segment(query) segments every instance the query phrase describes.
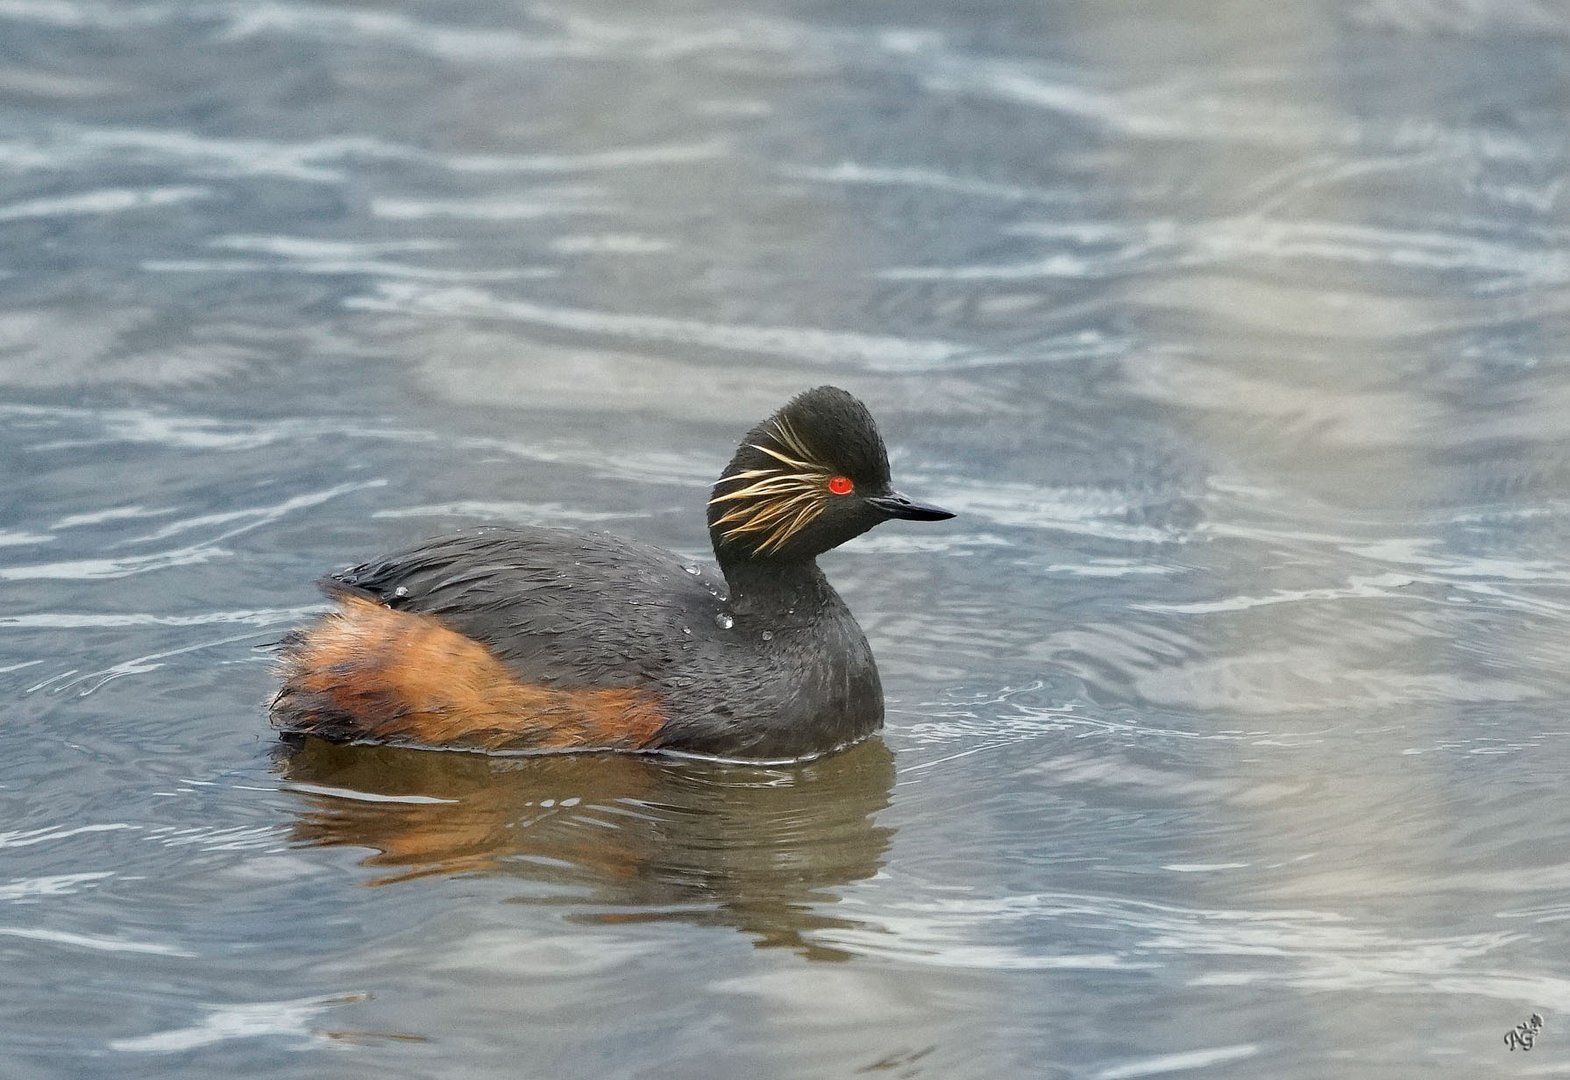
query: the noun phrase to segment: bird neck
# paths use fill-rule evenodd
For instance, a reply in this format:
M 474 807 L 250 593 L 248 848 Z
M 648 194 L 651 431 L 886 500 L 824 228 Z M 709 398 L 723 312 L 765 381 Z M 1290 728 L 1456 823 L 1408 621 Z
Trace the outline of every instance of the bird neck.
M 729 586 L 731 606 L 740 614 L 767 614 L 775 612 L 814 611 L 836 594 L 814 560 L 770 560 L 753 557 L 726 559 L 722 557 L 719 566 Z

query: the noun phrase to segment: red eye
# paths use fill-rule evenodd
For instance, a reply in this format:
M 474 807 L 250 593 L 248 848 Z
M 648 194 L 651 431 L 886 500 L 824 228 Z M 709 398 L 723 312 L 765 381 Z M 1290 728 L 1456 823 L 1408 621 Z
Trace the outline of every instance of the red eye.
M 853 483 L 847 476 L 837 475 L 830 478 L 827 487 L 834 495 L 848 495 L 853 491 L 854 487 Z

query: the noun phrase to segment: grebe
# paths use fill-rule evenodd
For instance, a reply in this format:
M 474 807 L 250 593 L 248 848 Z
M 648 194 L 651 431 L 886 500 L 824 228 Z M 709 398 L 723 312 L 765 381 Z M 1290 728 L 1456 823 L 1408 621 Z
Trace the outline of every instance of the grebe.
M 752 760 L 792 760 L 817 756 L 858 742 L 882 726 L 884 705 L 878 671 L 862 630 L 816 564 L 816 557 L 891 518 L 934 522 L 954 515 L 893 491 L 884 443 L 866 406 L 844 390 L 826 386 L 803 392 L 747 434 L 713 489 L 706 514 L 718 570 L 694 566 L 668 551 L 617 536 L 542 527 L 481 528 L 452 535 L 330 575 L 320 583 L 336 609 L 284 641 L 281 686 L 270 707 L 274 725 L 285 732 L 343 741 L 493 752 L 618 750 L 679 752 Z

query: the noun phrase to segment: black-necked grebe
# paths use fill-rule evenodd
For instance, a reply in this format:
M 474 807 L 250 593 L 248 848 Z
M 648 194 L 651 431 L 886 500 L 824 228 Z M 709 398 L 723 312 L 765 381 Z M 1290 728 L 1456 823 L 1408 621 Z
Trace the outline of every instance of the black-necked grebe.
M 824 386 L 802 393 L 748 433 L 713 489 L 707 520 L 719 571 L 689 564 L 667 551 L 616 536 L 540 527 L 483 528 L 445 537 L 332 575 L 321 582 L 337 609 L 285 641 L 282 685 L 272 703 L 273 724 L 287 732 L 340 740 L 498 752 L 587 750 L 678 751 L 732 758 L 783 760 L 814 756 L 854 743 L 882 726 L 884 703 L 877 669 L 861 628 L 816 564 L 816 557 L 891 518 L 934 521 L 954 516 L 891 490 L 886 448 L 867 409 L 845 390 Z

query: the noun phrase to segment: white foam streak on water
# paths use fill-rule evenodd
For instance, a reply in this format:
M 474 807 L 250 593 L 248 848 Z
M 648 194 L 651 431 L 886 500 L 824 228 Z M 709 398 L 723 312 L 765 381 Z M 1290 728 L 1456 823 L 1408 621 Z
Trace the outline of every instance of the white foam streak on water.
M 1325 992 L 1369 990 L 1391 993 L 1481 996 L 1507 1002 L 1529 1000 L 1557 1009 L 1570 1001 L 1570 980 L 1490 968 L 1490 957 L 1506 950 L 1516 937 L 1504 932 L 1431 938 L 1403 936 L 1366 921 L 1329 911 L 1194 909 L 1086 894 L 1021 894 L 994 898 L 952 899 L 879 910 L 879 931 L 850 930 L 839 936 L 862 951 L 895 957 L 906 965 L 1011 970 L 1164 970 L 1192 966 L 1202 958 L 1211 958 L 1191 985 L 1267 985 Z M 1126 931 L 1137 940 L 1110 955 L 1082 951 L 1086 943 L 1123 939 Z M 1061 946 L 983 944 L 1004 937 L 1043 943 L 1062 941 Z M 1062 951 L 1068 940 L 1078 943 L 1080 951 Z
M 620 520 L 626 515 L 612 511 L 594 511 L 557 503 L 544 503 L 498 500 L 474 501 L 409 505 L 375 510 L 372 517 L 391 520 L 427 518 L 449 520 L 457 518 L 491 521 L 499 523 L 538 522 L 568 522 L 595 524 Z
M 702 17 L 612 19 L 583 16 L 558 7 L 538 7 L 529 13 L 540 29 L 521 34 L 506 26 L 470 29 L 386 12 L 348 11 L 317 5 L 265 3 L 224 9 L 224 41 L 272 35 L 371 45 L 393 44 L 412 52 L 467 63 L 485 64 L 558 60 L 673 60 L 697 55 L 732 52 L 789 54 L 796 50 L 822 51 L 849 36 L 811 29 L 803 24 L 772 18 L 745 17 L 716 20 Z
M 416 237 L 387 241 L 328 240 L 304 236 L 229 234 L 213 238 L 210 242 L 211 247 L 267 254 L 284 259 L 319 260 L 349 260 L 374 258 L 383 255 L 451 250 L 455 245 L 449 240 Z
M 231 259 L 190 259 L 186 260 L 145 260 L 140 267 L 150 273 L 231 274 L 276 274 L 283 272 L 318 275 L 362 277 L 429 282 L 493 282 L 542 279 L 556 276 L 560 272 L 551 267 L 523 267 L 501 270 L 456 270 L 420 267 L 381 261 L 294 260 L 288 263 L 276 263 Z
M 45 534 L 0 530 L 0 547 L 11 547 L 32 546 L 49 542 L 55 538 Z
M 1438 274 L 1460 272 L 1491 276 L 1514 287 L 1557 284 L 1570 280 L 1570 255 L 1565 255 L 1566 235 L 1551 235 L 1534 244 L 1512 241 L 1495 241 L 1458 234 L 1406 229 L 1385 229 L 1327 221 L 1277 220 L 1252 215 L 1198 222 L 1048 222 L 1019 224 L 1010 231 L 1050 241 L 1055 253 L 1044 258 L 1020 262 L 937 267 L 891 267 L 879 271 L 879 276 L 894 281 L 1002 282 L 1060 278 L 1094 279 L 1133 274 L 1152 274 L 1204 267 L 1233 266 L 1250 258 L 1277 261 L 1318 260 L 1355 266 L 1397 267 Z M 1065 239 L 1090 249 L 1075 254 L 1058 250 Z
M 1478 35 L 1493 32 L 1564 35 L 1570 32 L 1570 19 L 1552 0 L 1516 0 L 1506 3 L 1480 2 L 1476 0 L 1448 3 L 1436 3 L 1423 0 L 1363 0 L 1350 9 L 1349 17 L 1355 24 L 1382 32 L 1398 32 L 1427 35 Z
M 418 445 L 456 445 L 473 455 L 497 455 L 540 464 L 568 466 L 598 477 L 659 484 L 702 485 L 711 481 L 715 466 L 686 454 L 647 452 L 634 458 L 606 457 L 598 443 L 579 439 L 571 442 L 529 443 L 510 438 L 447 435 L 432 429 L 379 425 L 359 416 L 338 414 L 259 421 L 239 421 L 137 409 L 87 409 L 0 404 L 0 420 L 26 421 L 34 433 L 70 432 L 29 445 L 32 451 L 53 451 L 127 443 L 152 445 L 174 450 L 219 451 L 241 455 L 268 447 L 324 440 L 347 440 Z M 179 512 L 177 508 L 110 507 L 60 519 L 50 529 L 76 528 L 124 519 L 168 516 Z M 161 529 L 157 536 L 172 536 L 197 525 L 243 520 L 255 512 L 249 509 L 180 520 Z M 374 513 L 389 516 L 423 516 L 433 510 L 407 506 L 380 509 Z M 377 478 L 327 496 L 333 499 L 354 490 L 384 487 L 388 482 Z M 529 507 L 537 504 L 475 501 L 463 504 L 472 507 Z M 18 533 L 16 547 L 44 541 L 47 537 Z M 588 511 L 583 520 L 610 520 L 620 513 Z M 564 509 L 567 514 L 584 512 L 579 509 Z
M 373 216 L 392 221 L 419 221 L 431 219 L 447 219 L 508 222 L 590 215 L 611 215 L 621 212 L 622 208 L 613 203 L 556 198 L 543 200 L 531 192 L 519 197 L 453 200 L 395 198 L 378 198 L 371 201 L 370 210 Z
M 51 531 L 57 531 L 96 526 L 115 521 L 163 516 L 176 512 L 174 507 L 152 508 L 137 506 L 122 506 L 62 516 L 48 526 Z
M 403 313 L 452 318 L 494 318 L 574 332 L 668 344 L 698 346 L 734 352 L 777 355 L 819 364 L 856 364 L 870 371 L 911 372 L 940 367 L 961 368 L 1013 362 L 1007 357 L 992 355 L 952 342 L 800 327 L 737 325 L 563 307 L 499 297 L 474 289 L 431 290 L 397 284 L 382 285 L 374 295 L 353 298 L 345 305 L 353 310 Z
M 496 173 L 543 173 L 604 172 L 613 174 L 623 169 L 709 162 L 724 155 L 729 147 L 723 139 L 700 141 L 621 146 L 605 150 L 552 154 L 435 154 L 400 147 L 393 155 L 438 166 L 459 173 L 491 174 Z
M 105 668 L 80 674 L 74 669 L 45 683 L 30 688 L 28 692 L 32 693 L 47 688 L 51 695 L 73 690 L 78 697 L 89 696 L 115 680 L 131 676 L 148 674 L 162 669 L 170 658 L 241 643 L 254 645 L 258 642 L 254 633 L 207 640 L 178 648 L 155 652 L 120 661 Z
M 115 558 L 96 558 L 0 567 L 0 580 L 13 581 L 117 579 L 184 566 L 192 566 L 222 557 L 225 552 L 213 542 L 144 555 Z
M 1121 1064 L 1105 1067 L 1093 1074 L 1092 1080 L 1124 1080 L 1218 1066 L 1256 1056 L 1262 1050 L 1259 1045 L 1250 1043 L 1215 1047 L 1134 1059 Z
M 281 825 L 266 825 L 219 827 L 201 826 L 179 827 L 160 827 L 147 830 L 146 835 L 150 840 L 167 847 L 194 847 L 205 852 L 256 850 L 271 851 L 281 846 L 280 842 L 287 838 L 288 830 Z
M 1067 188 L 1058 191 L 1005 184 L 928 169 L 896 168 L 843 162 L 831 167 L 799 165 L 782 166 L 779 170 L 781 176 L 830 184 L 924 188 L 961 196 L 1034 202 L 1073 203 L 1081 197 L 1079 193 Z M 898 271 L 886 270 L 881 274 L 888 276 Z
M 77 0 L 0 0 L 0 19 L 12 21 L 38 23 L 60 27 L 82 27 L 86 26 L 123 27 L 133 23 L 162 18 L 162 13 L 132 9 L 125 5 L 113 5 L 81 2 Z
M 147 1035 L 109 1040 L 108 1046 L 111 1050 L 128 1053 L 173 1054 L 231 1041 L 264 1037 L 283 1037 L 306 1044 L 314 1039 L 311 1022 L 328 1009 L 363 999 L 357 995 L 207 1006 L 207 1015 L 194 1025 L 151 1033 Z
M 13 831 L 0 834 L 0 848 L 14 848 L 46 843 L 53 843 L 79 835 L 127 830 L 136 830 L 136 826 L 126 823 L 101 823 L 64 827 L 49 827 L 38 829 Z
M 942 497 L 946 506 L 968 517 L 1011 528 L 1061 532 L 1133 543 L 1183 543 L 1191 538 L 1187 529 L 1159 524 L 1141 524 L 1128 520 L 1139 516 L 1146 506 L 1120 491 L 1079 488 L 1047 488 L 1019 483 L 955 484 L 937 480 L 930 485 L 936 490 L 949 489 Z
M 46 898 L 69 896 L 82 890 L 82 888 L 115 876 L 114 871 L 90 871 L 78 873 L 54 875 L 0 882 L 0 902 L 35 903 Z
M 378 804 L 399 804 L 419 806 L 430 805 L 457 805 L 460 800 L 436 798 L 422 795 L 385 795 L 358 791 L 353 789 L 306 783 L 293 783 L 287 785 L 288 790 L 337 799 Z
M 84 949 L 108 953 L 122 953 L 152 955 L 183 958 L 194 958 L 197 954 L 173 946 L 152 942 L 145 942 L 62 931 L 23 927 L 0 926 L 0 937 L 18 938 L 73 949 Z
M 630 234 L 586 234 L 562 236 L 551 240 L 550 248 L 557 253 L 569 255 L 657 255 L 673 250 L 677 245 L 672 241 L 660 238 Z
M 1542 148 L 1513 133 L 1490 131 L 1483 133 L 1436 121 L 1384 122 L 1348 119 L 1306 100 L 1287 102 L 1278 94 L 1262 92 L 1251 72 L 1229 85 L 1225 77 L 1169 85 L 1101 86 L 1096 72 L 1017 58 L 935 48 L 916 55 L 910 68 L 926 89 L 938 95 L 960 97 L 979 96 L 1092 124 L 1110 135 L 1129 140 L 1160 143 L 1207 142 L 1251 144 L 1281 152 L 1307 153 L 1322 149 L 1447 153 L 1470 160 L 1537 162 Z
M 1312 589 L 1282 590 L 1267 596 L 1233 596 L 1218 600 L 1184 603 L 1136 603 L 1131 605 L 1132 610 L 1201 615 L 1219 613 L 1232 613 L 1275 604 L 1380 599 L 1422 601 L 1423 597 L 1398 591 L 1415 583 L 1412 578 L 1395 574 L 1385 574 L 1371 577 L 1352 577 L 1345 586 Z
M 78 215 L 105 215 L 168 206 L 213 197 L 212 188 L 193 186 L 169 186 L 138 189 L 104 189 L 75 195 L 31 200 L 0 206 L 0 222 L 39 218 Z
M 569 38 L 509 32 L 500 28 L 470 29 L 448 26 L 391 12 L 337 8 L 327 5 L 263 3 L 229 9 L 219 38 L 225 41 L 240 41 L 273 35 L 324 38 L 358 44 L 391 44 L 434 56 L 483 63 L 540 61 L 550 59 L 589 58 L 602 52 L 590 43 Z
M 0 124 L 0 173 L 84 169 L 112 162 L 166 168 L 175 162 L 182 163 L 192 176 L 213 178 L 272 177 L 314 183 L 341 184 L 349 178 L 349 165 L 358 160 L 415 163 L 460 173 L 515 174 L 590 172 L 709 160 L 723 152 L 721 142 L 661 144 L 568 154 L 443 154 L 417 147 L 366 137 L 349 136 L 298 142 L 214 137 L 179 129 L 54 126 L 43 132 L 28 131 L 8 137 Z
M 94 629 L 124 627 L 227 625 L 234 624 L 258 626 L 268 626 L 298 622 L 318 609 L 303 606 L 272 610 L 215 611 L 192 615 L 175 615 L 147 612 L 125 613 L 75 613 L 53 612 L 0 615 L 0 627 L 72 629 Z
M 187 531 L 235 521 L 240 522 L 192 545 L 140 555 L 0 566 L 0 580 L 21 581 L 53 579 L 68 580 L 115 579 L 181 566 L 186 566 L 222 557 L 225 553 L 221 545 L 226 541 L 276 522 L 293 513 L 328 502 L 349 493 L 385 485 L 383 479 L 340 485 L 324 490 L 293 496 L 272 505 L 251 508 L 243 511 L 198 517 L 194 521 L 173 523 L 144 538 L 142 542 L 153 542 Z

